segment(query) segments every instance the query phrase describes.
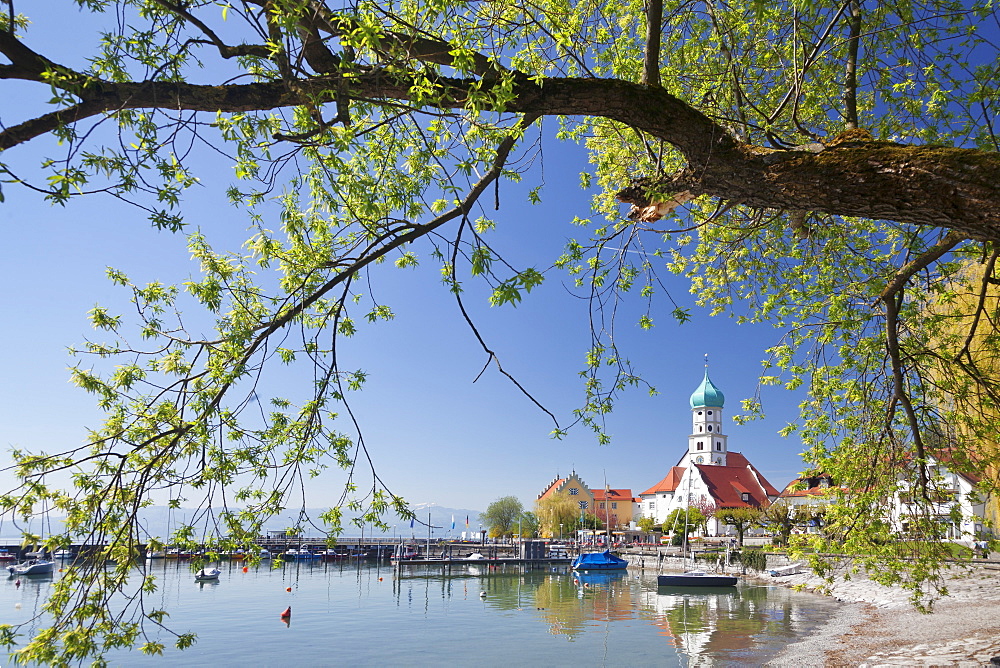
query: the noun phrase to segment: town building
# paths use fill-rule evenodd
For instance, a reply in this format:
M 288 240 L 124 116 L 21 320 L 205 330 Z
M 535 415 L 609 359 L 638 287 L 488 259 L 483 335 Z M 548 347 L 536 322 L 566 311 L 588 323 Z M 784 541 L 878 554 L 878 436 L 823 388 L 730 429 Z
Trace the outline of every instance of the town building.
M 538 496 L 536 503 L 553 497 L 563 497 L 571 500 L 581 519 L 586 515 L 597 517 L 604 526 L 616 530 L 634 529 L 639 506 L 630 489 L 613 489 L 609 488 L 591 489 L 575 471 L 565 478 L 558 476 L 552 480 Z M 565 529 L 569 529 L 568 521 Z
M 931 499 L 930 504 L 914 504 L 910 494 L 901 488 L 893 497 L 890 520 L 895 531 L 901 536 L 907 536 L 910 532 L 910 524 L 913 517 L 926 517 L 941 526 L 941 537 L 946 540 L 975 541 L 993 532 L 984 522 L 986 511 L 986 500 L 978 491 L 980 478 L 971 474 L 955 472 L 948 467 L 949 451 L 938 451 L 935 456 L 927 455 L 927 470 Z M 902 480 L 912 480 L 914 476 L 912 472 L 898 476 Z
M 687 450 L 661 480 L 639 495 L 641 516 L 651 518 L 659 525 L 675 510 L 694 506 L 703 511 L 746 507 L 765 508 L 778 497 L 779 493 L 741 453 L 730 451 L 723 425 L 724 394 L 710 381 L 707 366 L 704 379 L 690 397 L 692 416 L 692 430 L 688 438 Z M 708 535 L 722 535 L 726 529 L 713 517 L 708 524 Z M 672 528 L 664 527 L 666 533 Z

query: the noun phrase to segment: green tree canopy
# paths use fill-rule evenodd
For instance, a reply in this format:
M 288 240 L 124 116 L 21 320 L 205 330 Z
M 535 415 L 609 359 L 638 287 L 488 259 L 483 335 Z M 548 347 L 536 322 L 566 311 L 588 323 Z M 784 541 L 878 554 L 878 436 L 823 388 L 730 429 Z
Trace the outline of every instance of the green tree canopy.
M 738 508 L 722 508 L 717 511 L 715 517 L 722 523 L 728 525 L 733 526 L 737 533 L 737 537 L 739 545 L 743 545 L 745 534 L 748 529 L 760 525 L 764 516 L 764 509 L 749 507 L 740 507 Z
M 344 402 L 367 380 L 364 371 L 340 366 L 337 343 L 357 332 L 357 322 L 391 319 L 393 310 L 366 287 L 374 274 L 434 262 L 461 309 L 464 289 L 475 279 L 487 285 L 494 305 L 516 304 L 549 275 L 562 275 L 595 309 L 593 340 L 583 375 L 586 397 L 571 420 L 552 418 L 557 436 L 577 420 L 606 440 L 601 421 L 624 390 L 642 381 L 615 343 L 616 300 L 630 293 L 650 304 L 637 323 L 650 329 L 663 307 L 683 322 L 689 310 L 662 292 L 661 271 L 686 275 L 700 305 L 745 321 L 772 322 L 784 336 L 769 352 L 761 383 L 807 389 L 801 419 L 787 429 L 803 439 L 811 466 L 831 473 L 848 492 L 827 525 L 844 549 L 890 564 L 877 572 L 924 592 L 939 572 L 884 548 L 893 528 L 881 520 L 904 461 L 915 499 L 933 512 L 923 434 L 949 424 L 968 437 L 996 432 L 995 410 L 972 417 L 953 398 L 979 394 L 992 406 L 1000 395 L 997 378 L 962 349 L 939 348 L 943 319 L 925 314 L 959 284 L 981 293 L 994 280 L 1000 230 L 1000 160 L 996 128 L 998 64 L 993 3 L 972 1 L 644 3 L 629 0 L 519 3 L 393 0 L 340 6 L 321 0 L 48 0 L 49 7 L 104 16 L 102 35 L 78 35 L 74 58 L 56 58 L 30 18 L 43 4 L 4 0 L 0 20 L 0 85 L 23 103 L 0 126 L 3 184 L 68 207 L 74 198 L 109 196 L 133 203 L 163 233 L 184 231 L 185 200 L 221 159 L 235 171 L 224 191 L 249 231 L 242 247 L 218 247 L 208 231 L 188 236 L 202 275 L 176 286 L 108 273 L 136 302 L 129 316 L 100 305 L 89 314 L 100 338 L 81 345 L 73 379 L 107 414 L 83 445 L 54 452 L 16 451 L 13 458 L 23 485 L 2 498 L 5 511 L 23 518 L 53 508 L 68 516 L 64 537 L 108 545 L 122 564 L 143 535 L 136 516 L 155 490 L 179 499 L 193 489 L 233 501 L 214 521 L 231 546 L 251 543 L 265 517 L 286 505 L 295 485 L 331 462 L 352 472 L 340 506 L 362 510 L 365 524 L 407 507 L 375 475 L 356 481 L 353 466 L 367 455 Z M 510 266 L 493 249 L 503 227 L 481 199 L 504 181 L 533 179 L 532 197 L 541 196 L 542 175 L 529 169 L 542 134 L 586 144 L 592 159 L 578 177 L 597 193 L 591 211 L 570 212 L 581 233 L 549 267 Z M 106 580 L 75 571 L 60 581 L 51 604 L 56 633 L 29 645 L 26 661 L 76 660 L 138 637 L 117 618 L 98 624 L 89 601 L 126 584 L 124 566 Z M 275 365 L 307 366 L 305 397 L 270 396 L 261 381 Z M 964 300 L 966 333 L 994 326 L 980 299 Z M 995 461 L 955 456 L 954 467 L 996 471 Z M 341 528 L 339 506 L 320 519 L 333 534 Z M 978 284 L 960 270 L 971 262 L 984 267 Z M 477 338 L 501 374 L 507 374 L 485 339 Z M 68 489 L 52 480 L 59 471 L 73 476 Z
M 538 537 L 540 529 L 540 522 L 538 517 L 534 512 L 528 511 L 523 511 L 519 517 L 517 529 L 521 538 L 526 539 L 534 538 Z
M 488 529 L 490 537 L 509 537 L 518 530 L 518 520 L 524 515 L 524 510 L 520 501 L 515 496 L 505 496 L 499 498 L 488 506 L 486 511 L 480 515 L 480 522 Z
M 539 519 L 542 532 L 551 537 L 558 537 L 561 531 L 566 532 L 578 527 L 580 520 L 580 509 L 578 503 L 566 495 L 556 494 L 536 500 L 535 511 Z

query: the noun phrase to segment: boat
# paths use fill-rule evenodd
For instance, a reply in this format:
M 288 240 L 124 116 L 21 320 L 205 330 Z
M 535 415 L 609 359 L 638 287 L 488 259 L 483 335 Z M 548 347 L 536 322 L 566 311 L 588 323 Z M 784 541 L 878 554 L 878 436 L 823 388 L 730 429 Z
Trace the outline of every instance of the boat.
M 53 553 L 53 559 L 66 560 L 75 558 L 75 553 L 70 549 L 60 549 Z
M 203 568 L 195 574 L 195 579 L 197 582 L 214 581 L 218 581 L 221 571 L 217 568 L 211 567 L 213 568 Z
M 54 562 L 39 556 L 40 557 L 31 558 L 24 561 L 7 566 L 8 570 L 12 576 L 27 576 L 48 575 L 53 574 Z
M 391 557 L 391 560 L 396 561 L 400 561 L 411 560 L 420 558 L 419 552 L 415 546 L 411 545 L 397 544 Z
M 312 552 L 309 548 L 304 547 L 300 549 L 290 548 L 282 555 L 285 560 L 307 560 L 318 559 L 319 555 Z
M 572 563 L 571 569 L 577 571 L 608 571 L 625 569 L 628 565 L 628 561 L 611 553 L 609 549 L 602 552 L 593 552 L 583 553 L 576 557 Z
M 0 549 L 0 561 L 17 561 L 16 555 L 11 553 L 6 549 Z
M 709 574 L 701 570 L 688 570 L 683 573 L 674 575 L 657 575 L 657 581 L 658 587 L 731 587 L 736 585 L 738 580 L 736 576 Z M 687 505 L 685 515 L 684 538 L 682 546 L 686 564 L 688 556 L 688 530 L 690 505 Z M 689 472 L 687 498 L 691 499 L 691 478 Z
M 659 587 L 727 587 L 736 586 L 738 579 L 736 576 L 709 574 L 703 571 L 696 570 L 674 575 L 657 575 L 657 583 Z
M 601 552 L 589 552 L 580 554 L 572 561 L 571 570 L 578 571 L 612 571 L 626 569 L 628 565 L 628 561 L 612 553 L 609 548 Z M 611 545 L 611 529 L 607 507 L 606 510 L 605 524 L 607 528 L 607 544 Z M 607 497 L 608 484 L 605 477 L 605 497 Z
M 771 577 L 778 577 L 791 575 L 799 573 L 802 567 L 801 563 L 794 563 L 788 565 L 774 568 L 767 571 Z

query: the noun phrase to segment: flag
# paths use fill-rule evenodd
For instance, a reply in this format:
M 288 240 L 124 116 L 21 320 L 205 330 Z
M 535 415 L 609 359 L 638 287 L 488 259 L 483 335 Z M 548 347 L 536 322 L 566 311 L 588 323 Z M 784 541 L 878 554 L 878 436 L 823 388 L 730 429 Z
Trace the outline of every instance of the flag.
M 415 522 L 415 518 L 411 518 L 410 527 L 411 529 L 414 528 Z
M 454 530 L 455 528 L 455 519 L 453 514 L 451 524 L 451 530 Z
M 469 528 L 469 516 L 467 515 L 465 523 L 465 526 L 468 531 Z

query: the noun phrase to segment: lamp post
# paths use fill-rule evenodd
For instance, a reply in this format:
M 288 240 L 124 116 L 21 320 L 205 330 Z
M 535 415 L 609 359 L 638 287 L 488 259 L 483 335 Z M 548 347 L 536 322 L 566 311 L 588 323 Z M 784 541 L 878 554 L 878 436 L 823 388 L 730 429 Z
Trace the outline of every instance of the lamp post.
M 559 539 L 561 543 L 563 539 L 563 523 L 559 523 L 560 529 Z

